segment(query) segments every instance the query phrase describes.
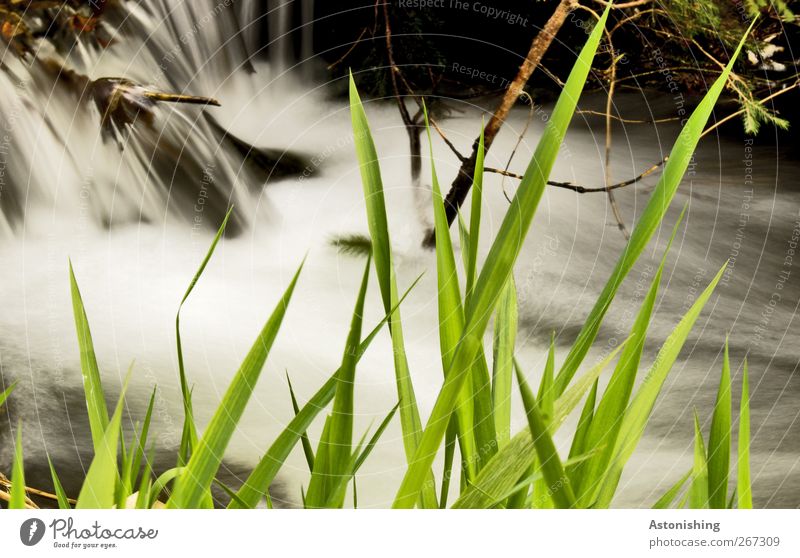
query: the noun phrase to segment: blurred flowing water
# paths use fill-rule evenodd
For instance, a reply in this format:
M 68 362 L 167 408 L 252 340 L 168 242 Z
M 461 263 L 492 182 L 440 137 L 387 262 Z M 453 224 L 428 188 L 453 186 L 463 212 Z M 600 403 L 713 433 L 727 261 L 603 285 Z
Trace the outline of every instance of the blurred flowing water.
M 296 18 L 283 3 L 270 3 L 266 16 L 254 2 L 218 3 L 205 1 L 129 3 L 113 23 L 121 36 L 106 50 L 80 46 L 71 52 L 68 65 L 90 77 L 123 76 L 156 89 L 217 97 L 222 108 L 156 106 L 153 129 L 133 127 L 123 147 L 102 137 L 99 112 L 90 104 L 76 104 L 75 95 L 40 69 L 5 55 L 0 108 L 6 135 L 0 150 L 2 197 L 0 265 L 0 368 L 3 384 L 21 382 L 7 412 L 10 425 L 22 419 L 31 479 L 47 477 L 45 451 L 68 478 L 78 478 L 91 457 L 68 284 L 68 257 L 72 260 L 88 311 L 104 381 L 113 393 L 135 359 L 128 422 L 139 421 L 153 385 L 158 384 L 155 439 L 164 451 L 178 444 L 182 419 L 174 346 L 174 318 L 178 303 L 228 206 L 236 206 L 232 233 L 223 241 L 182 314 L 184 345 L 199 421 L 208 420 L 235 370 L 305 254 L 309 256 L 278 340 L 227 457 L 232 472 L 253 465 L 292 415 L 284 374 L 289 373 L 302 401 L 314 393 L 338 366 L 364 262 L 338 253 L 329 243 L 338 235 L 367 232 L 360 178 L 354 152 L 347 104 L 334 95 L 343 83 L 310 84 L 295 66 L 312 52 L 309 2 L 300 3 L 302 50 L 297 57 L 286 35 Z M 591 363 L 626 337 L 680 209 L 687 203 L 687 214 L 670 254 L 642 372 L 670 331 L 727 259 L 730 265 L 674 368 L 643 441 L 621 482 L 618 506 L 648 506 L 690 467 L 693 411 L 707 430 L 719 376 L 724 339 L 729 335 L 737 401 L 743 360 L 747 356 L 751 375 L 754 495 L 760 507 L 800 506 L 800 450 L 797 307 L 800 297 L 795 252 L 800 230 L 796 159 L 771 137 L 748 140 L 709 136 L 703 143 L 661 229 L 621 290 L 586 362 Z M 540 375 L 550 334 L 555 331 L 562 359 L 625 245 L 605 196 L 548 188 L 515 271 L 520 303 L 519 359 L 534 381 Z M 381 161 L 400 288 L 426 273 L 402 308 L 413 380 L 423 415 L 430 411 L 442 380 L 438 338 L 434 256 L 419 246 L 430 222 L 428 179 L 421 190 L 411 185 L 406 133 L 393 103 L 366 102 Z M 377 424 L 396 400 L 388 334 L 382 334 L 362 360 L 357 374 L 357 433 Z M 599 118 L 577 116 L 551 178 L 589 186 L 602 186 L 605 131 Z M 615 181 L 633 177 L 666 155 L 679 130 L 678 124 L 616 126 L 612 170 Z M 361 504 L 388 506 L 406 468 L 398 424 L 391 426 L 357 478 Z M 220 129 L 255 145 L 305 154 L 308 164 L 301 176 L 264 182 L 255 178 Z M 485 254 L 508 205 L 502 189 L 513 195 L 514 181 L 487 174 L 481 252 Z M 646 91 L 617 97 L 625 117 L 649 119 L 676 114 L 675 99 Z M 441 121 L 447 136 L 465 152 L 478 131 L 482 107 L 451 101 L 457 116 Z M 502 168 L 528 118 L 527 107 L 515 111 L 487 156 L 487 165 Z M 634 224 L 657 180 L 658 173 L 615 193 L 628 226 Z M 294 453 L 278 477 L 289 499 L 296 502 L 307 472 L 301 452 Z M 524 169 L 544 125 L 548 109 L 536 112 L 511 169 Z M 458 162 L 441 140 L 433 138 L 441 184 L 452 181 Z M 253 56 L 260 43 L 253 19 L 259 14 L 269 19 L 269 57 Z M 365 326 L 382 318 L 377 286 L 371 285 Z M 10 444 L 2 443 L 0 470 L 9 470 Z M 604 100 L 587 95 L 580 108 L 598 108 Z M 517 415 L 514 429 L 524 428 L 524 417 Z

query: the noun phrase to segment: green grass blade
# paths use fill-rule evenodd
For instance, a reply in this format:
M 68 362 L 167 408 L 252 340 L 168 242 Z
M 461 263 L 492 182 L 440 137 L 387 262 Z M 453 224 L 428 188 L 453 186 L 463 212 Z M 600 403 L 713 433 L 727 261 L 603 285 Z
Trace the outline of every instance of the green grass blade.
M 168 503 L 171 507 L 182 508 L 197 508 L 207 493 L 216 474 L 227 446 L 250 398 L 281 324 L 302 268 L 301 264 L 286 291 L 256 340 L 241 366 L 232 380 L 227 391 L 192 455 L 185 471 L 177 481 L 175 491 Z
M 231 488 L 217 479 L 213 480 L 226 494 L 232 501 L 236 501 L 238 506 L 243 509 L 247 509 L 248 507 Z
M 691 477 L 693 470 L 689 470 L 686 474 L 679 479 L 676 483 L 663 494 L 653 506 L 653 509 L 668 509 L 676 499 L 678 495 L 688 479 Z
M 540 383 L 537 396 L 540 409 L 545 420 L 549 423 L 553 420 L 555 400 L 555 392 L 553 388 L 555 365 L 555 335 L 553 331 L 551 338 L 544 370 Z M 545 480 L 541 475 L 533 482 L 532 506 L 537 509 L 553 509 L 553 502 L 549 495 L 549 489 Z M 509 499 L 507 504 L 509 508 L 518 509 L 524 507 L 527 502 L 528 491 L 526 486 L 526 490 L 517 492 L 513 497 Z M 534 458 L 523 477 L 529 477 L 541 470 L 533 451 Z M 519 369 L 519 364 L 515 360 L 515 366 Z
M 573 508 L 575 504 L 575 497 L 559 456 L 549 432 L 548 424 L 543 419 L 533 395 L 522 373 L 517 370 L 517 377 L 523 402 L 537 455 L 541 464 L 542 476 L 551 488 L 550 496 L 557 507 L 564 509 Z
M 482 203 L 482 195 L 485 151 L 484 144 L 484 127 L 482 123 L 476 160 L 475 169 L 473 176 L 473 184 L 471 190 L 471 207 L 469 227 L 469 236 L 470 242 L 466 248 L 468 253 L 466 271 L 466 297 L 469 298 L 472 292 L 477 272 L 477 257 L 479 244 L 480 226 Z
M 54 491 L 56 496 L 59 509 L 73 509 L 65 492 L 52 462 L 48 455 L 48 463 L 54 488 Z
M 80 353 L 81 368 L 85 395 L 93 444 L 96 453 L 100 451 L 109 421 L 105 400 L 89 324 L 80 292 L 73 270 L 71 261 L 69 267 L 72 302 Z
M 366 460 L 376 445 L 378 441 L 383 434 L 398 410 L 400 404 L 396 404 L 390 411 L 380 424 L 378 428 L 354 462 L 352 474 L 355 475 Z
M 331 450 L 333 446 L 330 441 L 331 433 L 332 416 L 329 414 L 326 418 L 316 454 L 315 469 L 312 473 L 306 494 L 306 508 L 313 509 L 319 509 L 329 507 L 329 503 L 340 479 L 330 473 L 333 469 Z
M 555 334 L 552 333 L 545 367 L 540 383 L 537 398 L 540 404 L 540 409 L 547 420 L 551 420 L 554 414 L 555 394 L 553 387 L 555 367 Z
M 498 447 L 501 448 L 507 444 L 511 436 L 511 397 L 513 370 L 514 366 L 513 362 L 516 340 L 518 316 L 516 287 L 512 276 L 508 279 L 499 303 L 494 328 L 493 371 L 492 385 L 493 413 Z
M 450 367 L 454 353 L 464 328 L 464 318 L 459 283 L 451 237 L 443 202 L 444 198 L 441 191 L 436 172 L 428 116 L 424 111 L 426 128 L 430 150 L 432 181 L 432 197 L 436 246 L 436 252 L 440 349 L 443 369 L 446 374 Z M 467 473 L 467 481 L 474 477 L 477 464 L 475 437 L 473 427 L 474 422 L 473 399 L 470 385 L 460 391 L 455 413 L 458 423 L 458 435 L 463 462 Z
M 368 225 L 372 242 L 372 251 L 384 306 L 387 312 L 392 307 L 391 298 L 391 279 L 393 275 L 393 268 L 383 185 L 378 157 L 370 131 L 369 124 L 353 78 L 351 73 L 349 83 L 350 102 L 352 125 L 367 209 Z
M 413 507 L 425 482 L 427 474 L 441 444 L 460 391 L 482 345 L 482 338 L 502 290 L 508 279 L 532 221 L 585 82 L 601 37 L 608 13 L 607 9 L 580 54 L 516 193 L 488 255 L 468 302 L 465 313 L 466 325 L 442 389 L 439 394 L 421 440 L 402 482 L 393 505 L 399 508 Z
M 17 429 L 14 457 L 12 467 L 12 483 L 8 505 L 8 509 L 25 509 L 26 495 L 25 485 L 24 464 L 22 442 L 22 426 L 19 422 Z
M 136 444 L 130 461 L 130 465 L 126 475 L 128 482 L 128 486 L 131 487 L 135 484 L 139 474 L 142 460 L 144 457 L 154 407 L 155 403 L 156 389 L 154 388 L 152 393 L 141 429 L 137 437 Z
M 749 377 L 747 360 L 745 359 L 743 367 L 742 389 L 740 405 L 738 441 L 737 446 L 737 495 L 739 509 L 753 509 L 750 469 L 750 415 L 749 392 Z
M 330 442 L 331 420 L 331 415 L 328 415 L 325 420 L 316 454 L 315 464 L 304 500 L 304 506 L 308 509 L 314 509 L 325 508 L 336 481 L 330 473 L 332 468 L 331 461 L 331 446 Z
M 737 492 L 735 488 L 731 493 L 726 506 L 726 509 L 735 509 L 734 506 L 737 501 L 738 501 Z
M 181 336 L 180 331 L 180 315 L 184 304 L 190 295 L 205 269 L 211 258 L 217 245 L 223 234 L 233 210 L 232 206 L 226 214 L 205 256 L 192 279 L 179 304 L 175 320 L 175 328 L 177 355 L 181 392 L 184 409 L 184 422 L 178 460 L 178 466 L 182 466 L 187 463 L 198 439 L 193 413 L 190 390 L 185 369 Z
M 598 385 L 598 380 L 595 381 L 586 400 L 578 422 L 577 428 L 573 438 L 569 454 L 569 458 L 573 458 L 586 453 L 586 441 L 588 432 L 593 422 L 597 397 Z M 566 469 L 573 486 L 577 484 L 576 479 L 580 477 L 581 468 L 584 464 Z
M 689 491 L 689 504 L 691 509 L 703 509 L 708 507 L 708 470 L 705 447 L 697 415 L 695 411 L 694 420 L 695 435 L 694 454 L 694 463 L 692 473 L 692 479 Z
M 315 463 L 306 497 L 309 507 L 323 507 L 331 502 L 333 495 L 332 491 L 338 484 L 339 479 L 350 473 L 349 466 L 352 459 L 352 448 L 354 401 L 354 385 L 358 350 L 361 342 L 362 322 L 371 262 L 368 256 L 354 311 L 337 380 L 336 393 L 333 402 L 333 411 L 328 420 L 317 454 L 319 458 Z
M 409 370 L 403 337 L 401 316 L 396 304 L 398 290 L 392 260 L 386 207 L 379 163 L 368 121 L 353 78 L 350 74 L 350 97 L 351 117 L 356 149 L 364 191 L 373 257 L 385 311 L 390 315 L 389 326 L 392 340 L 398 398 L 400 402 L 400 416 L 406 457 L 410 461 L 415 453 L 421 436 L 422 425 Z M 422 493 L 423 506 L 428 507 L 437 507 L 434 483 L 427 482 Z M 433 481 L 433 474 L 429 471 L 424 475 L 428 481 Z
M 482 346 L 470 374 L 472 381 L 465 381 L 462 391 L 461 400 L 457 405 L 457 411 L 466 409 L 472 413 L 472 417 L 466 421 L 472 423 L 476 446 L 484 450 L 474 455 L 478 471 L 484 463 L 497 452 L 497 444 L 494 414 L 494 404 L 492 396 L 492 383 L 486 357 Z M 465 273 L 469 273 L 471 247 L 470 234 L 459 212 L 458 219 L 462 257 Z M 479 199 L 473 198 L 473 203 L 479 203 Z M 469 291 L 466 295 L 467 302 L 469 298 Z M 477 230 L 472 234 L 478 234 Z
M 16 385 L 16 382 L 13 382 L 7 389 L 1 393 L 0 394 L 0 408 L 3 405 L 13 391 Z
M 80 509 L 111 509 L 116 504 L 115 495 L 120 476 L 117 459 L 119 442 L 121 435 L 121 422 L 128 382 L 131 376 L 131 371 L 129 371 L 113 415 L 107 426 L 101 445 L 96 450 L 80 491 L 75 508 Z
M 152 508 L 158 500 L 159 497 L 169 484 L 175 480 L 186 471 L 186 467 L 174 467 L 164 472 L 155 480 L 149 492 L 148 508 Z
M 277 473 L 303 433 L 305 433 L 318 414 L 328 405 L 335 395 L 339 371 L 338 368 L 328 380 L 309 400 L 278 436 L 237 493 L 240 499 L 248 504 L 248 507 L 255 507 L 261 497 L 268 497 L 268 490 Z M 357 353 L 359 360 L 382 328 L 389 321 L 390 311 L 362 342 Z M 406 291 L 392 310 L 403 302 L 422 277 L 421 274 Z M 236 508 L 238 502 L 232 501 L 229 507 Z
M 712 418 L 708 448 L 708 507 L 714 509 L 725 509 L 728 496 L 728 481 L 730 464 L 732 411 L 731 379 L 728 343 L 726 338 L 724 351 L 722 372 Z
M 152 507 L 150 503 L 150 497 L 152 486 L 152 478 L 153 446 L 151 443 L 151 449 L 144 459 L 143 469 L 141 474 L 137 496 L 135 504 L 135 509 L 149 509 Z
M 313 449 L 307 434 L 305 431 L 301 435 L 301 442 L 304 454 L 308 465 L 309 471 L 313 471 L 315 458 Z M 300 409 L 297 400 L 288 372 L 286 374 L 288 387 L 290 392 L 290 396 L 295 417 L 300 413 Z
M 451 415 L 451 420 L 446 434 L 444 459 L 442 477 L 442 483 L 440 489 L 439 505 L 442 510 L 447 507 L 448 496 L 450 488 L 450 483 L 453 473 L 453 464 L 458 431 L 457 417 Z
M 497 451 L 497 444 L 494 418 L 493 414 L 492 383 L 488 365 L 483 345 L 478 348 L 477 355 L 470 372 L 471 382 L 465 381 L 462 391 L 470 390 L 473 406 L 473 428 L 476 446 L 476 452 L 475 456 L 478 472 L 484 465 Z
M 623 467 L 632 454 L 642 435 L 659 393 L 693 326 L 722 276 L 727 266 L 727 261 L 704 291 L 698 297 L 663 344 L 643 383 L 625 413 L 614 451 L 614 456 L 602 484 L 598 483 L 599 495 L 595 507 L 608 507 L 616 490 Z
M 603 319 L 619 287 L 659 226 L 680 184 L 716 102 L 724 88 L 733 66 L 747 37 L 747 33 L 735 51 L 727 66 L 694 111 L 684 126 L 673 147 L 658 183 L 632 232 L 625 250 L 620 257 L 614 270 L 586 320 L 557 377 L 556 384 L 558 392 L 563 392 L 572 379 L 596 337 Z

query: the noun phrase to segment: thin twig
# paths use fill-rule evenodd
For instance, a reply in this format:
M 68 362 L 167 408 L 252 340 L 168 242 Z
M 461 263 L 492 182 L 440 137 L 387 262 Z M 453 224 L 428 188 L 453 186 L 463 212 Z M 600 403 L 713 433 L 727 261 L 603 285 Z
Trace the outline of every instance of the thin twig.
M 523 91 L 519 98 L 527 98 L 530 106 L 529 110 L 529 114 L 524 127 L 518 136 L 516 143 L 510 155 L 509 156 L 504 169 L 507 172 L 516 153 L 531 123 L 535 113 L 534 108 L 534 102 L 531 96 L 527 93 Z M 506 192 L 505 187 L 505 175 L 501 182 L 501 188 L 506 199 L 511 203 L 511 201 Z
M 614 195 L 613 189 L 609 188 L 611 181 L 612 124 L 612 115 L 613 101 L 616 84 L 617 61 L 618 61 L 613 43 L 611 32 L 605 28 L 604 32 L 608 45 L 608 51 L 610 58 L 610 65 L 608 69 L 608 87 L 605 111 L 605 137 L 604 180 L 607 196 L 618 228 L 627 241 L 630 237 Z M 590 13 L 596 20 L 600 21 L 600 14 L 585 6 L 578 7 Z
M 368 27 L 364 27 L 362 31 L 358 37 L 351 45 L 349 49 L 338 59 L 334 62 L 328 65 L 326 69 L 330 70 L 334 68 L 344 61 L 353 51 L 359 44 L 361 40 L 368 31 Z
M 641 174 L 628 180 L 603 187 L 586 187 L 565 182 L 548 181 L 547 185 L 568 189 L 581 194 L 588 193 L 604 192 L 611 190 L 633 185 L 654 172 L 668 161 L 670 157 L 666 156 L 661 160 L 655 163 Z M 702 138 L 729 121 L 744 113 L 745 109 L 741 109 L 719 120 L 704 130 L 700 136 Z M 759 104 L 764 104 L 790 91 L 800 87 L 800 79 L 794 83 L 758 101 Z M 523 175 L 489 167 L 483 169 L 487 172 L 500 174 L 517 179 L 522 179 Z
M 651 124 L 664 123 L 681 120 L 679 117 L 671 117 L 649 120 L 640 120 L 623 118 L 619 116 L 611 115 L 611 118 L 616 121 L 623 123 L 634 124 Z M 586 115 L 606 117 L 608 113 L 592 110 L 576 110 L 575 113 L 581 115 Z
M 611 2 L 604 0 L 593 0 L 596 2 L 604 6 L 608 6 L 611 5 L 612 9 L 623 9 L 628 8 L 635 7 L 647 4 L 652 2 L 654 0 L 632 0 L 628 2 L 621 3 L 615 4 Z
M 4 491 L 0 490 L 0 500 L 7 502 L 10 502 L 10 494 Z M 25 509 L 40 509 L 33 502 L 26 498 L 25 505 Z
M 25 486 L 25 492 L 32 495 L 37 496 L 56 501 L 58 500 L 58 496 L 54 494 L 45 491 L 30 487 Z M 0 473 L 0 485 L 9 490 L 10 490 L 12 483 L 6 476 Z M 70 498 L 66 498 L 70 503 L 75 504 L 77 500 Z

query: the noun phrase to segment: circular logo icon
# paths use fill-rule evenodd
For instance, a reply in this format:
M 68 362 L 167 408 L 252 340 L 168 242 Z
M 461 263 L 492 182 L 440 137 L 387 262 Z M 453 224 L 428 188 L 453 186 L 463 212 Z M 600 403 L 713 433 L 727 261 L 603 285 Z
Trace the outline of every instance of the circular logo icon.
M 45 533 L 45 525 L 43 521 L 37 518 L 32 518 L 23 522 L 20 528 L 20 538 L 22 543 L 27 546 L 33 546 L 41 541 Z

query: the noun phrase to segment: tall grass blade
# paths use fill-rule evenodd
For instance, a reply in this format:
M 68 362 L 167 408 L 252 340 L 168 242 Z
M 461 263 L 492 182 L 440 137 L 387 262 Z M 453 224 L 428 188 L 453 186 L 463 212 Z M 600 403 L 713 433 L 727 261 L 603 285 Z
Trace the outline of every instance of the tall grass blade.
M 574 376 L 596 337 L 604 317 L 618 289 L 660 224 L 680 184 L 716 102 L 724 88 L 733 66 L 749 33 L 749 29 L 732 56 L 727 66 L 692 113 L 675 142 L 661 176 L 645 208 L 632 232 L 627 245 L 609 279 L 586 320 L 576 340 L 566 358 L 557 377 L 556 384 L 558 392 L 563 392 Z
M 739 509 L 753 509 L 750 469 L 750 415 L 749 392 L 749 376 L 747 359 L 745 359 L 743 366 L 742 391 L 740 403 L 739 428 L 737 447 L 737 496 Z
M 441 509 L 446 509 L 450 487 L 450 483 L 453 473 L 453 464 L 458 431 L 457 417 L 452 416 L 449 424 L 445 439 L 445 447 L 441 487 L 440 490 L 439 504 Z
M 516 340 L 518 315 L 516 287 L 512 276 L 508 279 L 500 300 L 494 326 L 493 374 L 492 383 L 493 413 L 498 449 L 507 444 L 511 436 L 511 397 L 513 370 L 514 366 L 513 362 Z
M 440 349 L 443 370 L 445 375 L 450 368 L 454 353 L 464 328 L 464 318 L 458 277 L 450 232 L 444 208 L 443 197 L 438 180 L 435 167 L 429 123 L 426 110 L 424 114 L 430 150 L 432 181 L 432 196 L 436 250 Z M 455 411 L 458 428 L 458 436 L 463 463 L 467 472 L 467 480 L 471 480 L 475 474 L 477 463 L 475 435 L 473 428 L 474 420 L 474 408 L 472 386 L 466 385 L 461 391 Z
M 469 226 L 469 243 L 466 247 L 468 256 L 466 270 L 466 298 L 468 299 L 472 292 L 476 277 L 477 271 L 477 258 L 479 243 L 480 227 L 482 204 L 482 196 L 485 152 L 484 143 L 484 126 L 482 122 L 474 174 L 473 175 L 473 184 L 471 190 L 471 206 Z
M 22 440 L 22 426 L 19 422 L 17 429 L 14 456 L 12 467 L 12 472 L 10 498 L 8 502 L 8 509 L 26 509 L 26 497 L 24 467 Z
M 694 418 L 695 441 L 694 446 L 694 461 L 692 473 L 692 479 L 689 491 L 689 504 L 691 509 L 703 509 L 708 507 L 709 498 L 708 467 L 705 448 L 698 418 L 695 411 Z
M 537 455 L 540 463 L 543 477 L 550 487 L 549 495 L 556 506 L 563 509 L 575 507 L 575 497 L 559 456 L 549 432 L 548 426 L 542 417 L 532 392 L 523 375 L 518 369 L 517 377 L 523 402 Z
M 653 506 L 653 509 L 667 509 L 671 506 L 686 483 L 687 480 L 691 477 L 693 470 L 691 469 L 683 476 L 658 499 Z
M 0 408 L 3 405 L 15 388 L 16 384 L 16 382 L 14 382 L 5 390 L 1 393 L 0 394 Z
M 732 410 L 731 379 L 728 342 L 726 338 L 724 351 L 722 372 L 712 418 L 708 447 L 708 507 L 714 509 L 725 509 L 728 496 L 728 479 L 730 466 Z
M 351 73 L 349 90 L 352 125 L 367 209 L 368 225 L 372 242 L 372 252 L 385 311 L 389 316 L 389 327 L 391 335 L 403 438 L 407 459 L 411 460 L 417 448 L 421 435 L 422 425 L 406 357 L 400 312 L 396 305 L 398 292 L 391 254 L 390 240 L 384 194 L 379 163 L 368 121 L 353 78 Z M 422 494 L 423 506 L 428 507 L 437 507 L 435 489 L 433 482 L 427 482 Z M 429 481 L 433 480 L 432 471 L 425 474 Z
M 555 396 L 553 387 L 555 368 L 555 334 L 553 331 L 551 338 L 544 370 L 539 386 L 537 397 L 543 417 L 549 424 L 553 419 L 555 404 Z M 537 509 L 553 509 L 553 504 L 546 481 L 539 475 L 533 486 L 532 506 Z M 524 507 L 527 500 L 527 486 L 525 491 L 519 491 L 514 497 L 510 498 L 507 504 L 509 508 L 517 509 Z M 522 475 L 526 478 L 540 470 L 534 451 L 534 458 L 527 472 Z M 519 370 L 519 365 L 515 362 L 515 366 Z
M 497 444 L 494 418 L 493 414 L 492 383 L 488 365 L 483 345 L 478 347 L 478 352 L 470 373 L 471 379 L 471 387 L 469 382 L 465 381 L 461 391 L 470 391 L 473 405 L 473 428 L 476 445 L 476 468 L 479 472 L 484 465 L 497 451 Z
M 577 428 L 573 438 L 569 454 L 569 458 L 574 458 L 585 453 L 587 445 L 586 441 L 589 430 L 593 422 L 597 397 L 598 386 L 599 380 L 595 380 L 589 395 L 586 400 L 578 422 Z M 582 464 L 567 468 L 567 473 L 573 486 L 577 485 L 584 464 Z
M 230 207 L 221 224 L 204 258 L 192 279 L 179 304 L 175 320 L 175 327 L 177 354 L 181 392 L 184 409 L 184 421 L 178 459 L 178 467 L 186 464 L 198 439 L 193 413 L 191 398 L 191 391 L 189 387 L 185 369 L 180 329 L 180 315 L 184 304 L 190 295 L 211 258 L 217 245 L 223 234 L 234 207 Z
M 314 470 L 314 463 L 315 459 L 314 452 L 307 434 L 305 431 L 300 435 L 301 443 L 308 467 L 310 472 Z M 297 400 L 288 372 L 286 374 L 288 387 L 290 392 L 290 396 L 295 417 L 300 413 L 300 409 Z
M 153 506 L 150 502 L 152 487 L 152 467 L 154 451 L 153 450 L 153 446 L 151 443 L 151 448 L 145 457 L 140 479 L 138 492 L 135 504 L 135 509 L 149 509 Z
M 374 448 L 395 415 L 399 407 L 397 403 L 390 411 L 380 424 L 377 430 L 364 447 L 362 451 L 358 456 L 354 462 L 352 474 L 355 475 L 366 460 Z
M 325 508 L 331 493 L 333 491 L 336 481 L 329 472 L 332 470 L 330 437 L 331 427 L 331 415 L 328 415 L 325 420 L 315 458 L 315 467 L 312 473 L 308 488 L 305 494 L 304 503 L 305 508 L 312 509 Z
M 167 486 L 185 472 L 186 467 L 174 467 L 162 473 L 154 482 L 149 492 L 148 508 L 152 508 L 156 503 L 160 495 L 166 490 Z
M 349 468 L 352 458 L 353 417 L 354 413 L 354 385 L 358 350 L 361 342 L 362 323 L 371 262 L 368 256 L 354 311 L 337 380 L 336 392 L 333 403 L 333 412 L 329 419 L 328 432 L 320 442 L 320 455 L 324 451 L 325 459 L 321 459 L 314 468 L 306 497 L 309 503 L 329 503 L 332 495 L 326 488 L 335 486 L 336 481 L 350 472 Z
M 494 403 L 492 397 L 492 383 L 486 358 L 483 347 L 480 347 L 471 374 L 471 381 L 465 381 L 462 391 L 461 397 L 472 401 L 472 405 L 457 402 L 457 409 L 466 408 L 472 412 L 472 421 L 476 446 L 484 450 L 476 454 L 477 470 L 481 469 L 484 463 L 496 453 L 497 447 L 496 433 L 494 417 Z M 473 245 L 470 241 L 470 234 L 480 234 L 476 229 L 470 233 L 459 212 L 458 219 L 462 257 L 465 273 L 469 273 L 470 265 L 469 260 Z M 480 203 L 479 199 L 472 197 L 473 204 Z M 482 167 L 476 167 L 476 173 L 482 171 Z M 467 291 L 465 298 L 467 303 L 469 298 Z M 472 287 L 468 285 L 470 292 Z
M 539 387 L 537 397 L 540 404 L 540 408 L 547 421 L 552 420 L 554 412 L 555 399 L 555 393 L 553 387 L 554 383 L 555 361 L 555 334 L 552 333 L 548 353 L 541 381 Z
M 154 388 L 150 398 L 144 420 L 141 429 L 136 436 L 136 440 L 126 467 L 123 468 L 123 486 L 126 493 L 126 498 L 132 492 L 140 471 L 142 459 L 144 458 L 145 449 L 147 442 L 155 401 L 156 389 Z
M 69 267 L 72 303 L 80 352 L 81 368 L 85 395 L 93 444 L 96 453 L 100 451 L 109 421 L 108 412 L 104 398 L 102 385 L 88 320 L 78 285 L 74 273 L 71 261 Z
M 231 501 L 236 501 L 241 508 L 246 509 L 247 507 L 246 503 L 242 501 L 236 493 L 232 489 L 222 482 L 216 479 L 214 481 L 216 485 L 220 487 L 224 491 Z
M 219 467 L 225 450 L 250 398 L 281 324 L 302 268 L 301 264 L 282 298 L 262 330 L 235 376 L 214 415 L 194 450 L 185 471 L 176 482 L 175 492 L 168 502 L 169 507 L 184 508 L 195 508 L 199 506 L 208 492 Z
M 133 371 L 129 370 L 113 415 L 107 426 L 101 445 L 96 450 L 78 496 L 75 509 L 109 509 L 115 506 L 115 495 L 120 476 L 117 459 L 121 428 L 122 415 L 128 383 Z
M 556 106 L 492 246 L 467 304 L 465 314 L 466 324 L 443 387 L 439 394 L 417 450 L 398 491 L 394 504 L 398 508 L 409 508 L 414 506 L 444 436 L 450 416 L 458 399 L 458 395 L 482 345 L 482 338 L 501 292 L 509 277 L 531 223 L 575 108 L 587 77 L 608 16 L 608 8 L 583 48 L 562 92 Z
M 48 463 L 54 488 L 54 491 L 56 496 L 59 509 L 72 509 L 68 498 L 64 490 L 61 482 L 57 474 L 54 466 L 48 455 Z

